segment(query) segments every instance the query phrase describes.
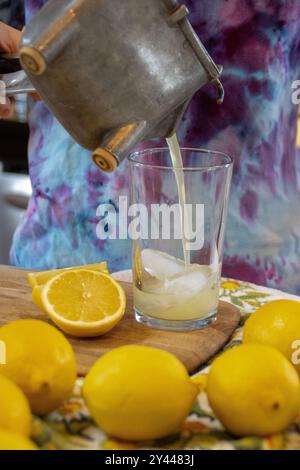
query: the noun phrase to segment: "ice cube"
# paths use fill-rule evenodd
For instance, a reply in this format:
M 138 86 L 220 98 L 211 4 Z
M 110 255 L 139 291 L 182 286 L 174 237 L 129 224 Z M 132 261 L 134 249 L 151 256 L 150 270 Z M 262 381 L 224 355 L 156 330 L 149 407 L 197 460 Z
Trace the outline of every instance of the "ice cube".
M 162 295 L 168 295 L 177 296 L 183 298 L 189 298 L 211 287 L 215 280 L 215 276 L 210 267 L 208 266 L 203 266 L 194 264 L 177 274 L 169 278 L 167 278 L 163 281 L 154 280 L 147 282 L 147 286 L 146 290 L 149 292 L 156 293 Z
M 152 276 L 160 280 L 164 280 L 173 276 L 180 273 L 185 270 L 185 263 L 181 260 L 174 257 L 166 253 L 160 251 L 149 249 L 144 249 L 141 254 L 143 268 Z
M 165 283 L 166 290 L 170 293 L 176 294 L 181 293 L 189 297 L 198 293 L 209 287 L 212 283 L 212 272 L 209 266 L 192 265 L 184 271 L 166 280 Z

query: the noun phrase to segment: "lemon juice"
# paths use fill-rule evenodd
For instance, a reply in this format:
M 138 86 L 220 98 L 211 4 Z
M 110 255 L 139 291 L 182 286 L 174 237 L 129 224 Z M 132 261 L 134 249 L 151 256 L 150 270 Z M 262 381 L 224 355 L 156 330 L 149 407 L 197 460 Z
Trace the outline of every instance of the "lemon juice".
M 188 213 L 186 209 L 187 200 L 182 158 L 180 146 L 175 132 L 171 137 L 167 139 L 167 143 L 169 148 L 172 164 L 174 171 L 176 181 L 180 211 L 181 221 L 181 227 L 182 245 L 185 264 L 188 265 L 190 264 L 190 254 L 188 246 L 188 241 L 186 237 L 186 232 L 188 232 L 189 226 L 189 222 Z
M 186 266 L 184 262 L 169 255 L 155 250 L 146 249 L 141 252 L 142 263 L 144 271 L 144 280 L 141 286 L 134 286 L 134 299 L 135 307 L 138 312 L 142 312 L 144 316 L 171 321 L 190 321 L 209 317 L 214 315 L 217 309 L 219 294 L 219 268 L 215 269 L 209 266 L 194 264 Z

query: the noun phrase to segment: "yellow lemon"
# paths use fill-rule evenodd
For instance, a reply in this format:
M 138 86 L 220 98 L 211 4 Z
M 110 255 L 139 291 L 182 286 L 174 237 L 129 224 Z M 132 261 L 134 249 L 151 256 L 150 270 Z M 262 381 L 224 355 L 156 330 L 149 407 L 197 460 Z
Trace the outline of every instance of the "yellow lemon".
M 300 408 L 300 383 L 298 374 L 288 360 L 277 350 L 268 346 L 249 344 L 235 347 L 227 351 L 214 361 L 208 376 L 207 391 L 209 402 L 217 418 L 223 423 L 224 427 L 234 434 L 240 436 L 257 435 L 262 436 L 276 433 L 282 431 L 296 418 Z
M 258 343 L 273 346 L 284 354 L 292 363 L 300 375 L 300 302 L 289 300 L 279 300 L 268 303 L 257 310 L 246 322 L 244 330 L 243 343 Z
M 177 433 L 181 430 L 184 421 L 191 409 L 197 394 L 197 386 L 190 380 L 187 370 L 179 360 L 170 353 L 157 349 L 140 346 L 125 346 L 111 351 L 98 360 L 85 379 L 83 389 L 83 394 L 92 416 L 100 427 L 109 435 L 125 441 L 136 441 L 157 439 Z
M 4 429 L 27 436 L 30 436 L 32 419 L 29 403 L 23 392 L 11 380 L 0 374 L 0 428 Z
M 27 438 L 19 434 L 14 433 L 6 430 L 0 429 L 0 450 L 20 450 L 18 451 L 24 450 L 29 451 L 38 450 L 38 449 L 34 443 Z
M 126 304 L 126 298 L 124 290 L 118 282 L 110 276 L 104 273 L 85 270 L 70 270 L 59 274 L 53 278 L 44 285 L 40 287 L 35 287 L 33 293 L 33 297 L 37 305 L 43 308 L 49 315 L 53 322 L 65 332 L 71 335 L 79 337 L 89 337 L 100 336 L 111 330 L 122 318 L 125 312 Z
M 84 266 L 81 266 L 70 268 L 56 270 L 52 270 L 37 272 L 28 273 L 27 275 L 29 283 L 32 288 L 45 284 L 51 279 L 61 273 L 64 272 L 76 269 L 79 270 L 90 270 L 100 272 L 104 272 L 108 273 L 108 268 L 106 262 L 101 262 L 103 263 L 92 264 Z
M 77 368 L 76 361 L 72 347 L 61 332 L 54 327 L 44 322 L 35 320 L 19 320 L 6 325 L 0 328 L 0 339 L 6 346 L 6 364 L 0 364 L 0 372 L 18 385 L 28 398 L 33 413 L 40 415 L 45 415 L 59 407 L 71 394 L 76 380 Z

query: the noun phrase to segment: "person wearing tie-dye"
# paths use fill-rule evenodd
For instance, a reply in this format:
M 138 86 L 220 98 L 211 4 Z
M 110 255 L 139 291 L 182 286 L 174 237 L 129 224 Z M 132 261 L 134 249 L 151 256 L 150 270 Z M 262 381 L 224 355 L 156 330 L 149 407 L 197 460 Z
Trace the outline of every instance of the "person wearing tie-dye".
M 227 94 L 222 107 L 215 104 L 215 92 L 209 85 L 195 96 L 185 116 L 179 132 L 181 144 L 190 147 L 203 147 L 227 152 L 233 156 L 235 165 L 227 231 L 223 275 L 246 280 L 300 294 L 300 195 L 297 168 L 296 131 L 297 109 L 291 102 L 292 82 L 300 77 L 300 1 L 294 0 L 184 0 L 190 10 L 192 23 L 216 62 L 224 66 L 223 83 Z M 89 153 L 78 146 L 53 117 L 42 102 L 34 102 L 29 115 L 31 134 L 29 146 L 29 159 L 33 193 L 27 212 L 15 235 L 11 253 L 12 264 L 20 267 L 41 269 L 62 267 L 107 259 L 111 270 L 121 270 L 131 266 L 130 241 L 98 240 L 96 234 L 96 209 L 100 203 L 111 203 L 117 208 L 119 195 L 128 195 L 129 181 L 128 165 L 125 161 L 113 175 L 101 173 L 91 162 Z M 46 1 L 40 0 L 25 0 L 26 21 L 30 21 Z

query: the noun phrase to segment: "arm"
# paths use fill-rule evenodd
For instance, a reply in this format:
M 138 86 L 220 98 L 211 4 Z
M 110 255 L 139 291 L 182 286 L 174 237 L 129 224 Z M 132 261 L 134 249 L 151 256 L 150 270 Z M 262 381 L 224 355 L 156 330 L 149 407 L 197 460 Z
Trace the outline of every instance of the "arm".
M 19 45 L 20 40 L 22 35 L 22 32 L 7 25 L 1 22 L 0 23 L 0 53 L 14 54 L 18 51 Z M 10 113 L 10 103 L 8 99 L 6 105 L 0 105 L 0 118 L 8 117 Z

